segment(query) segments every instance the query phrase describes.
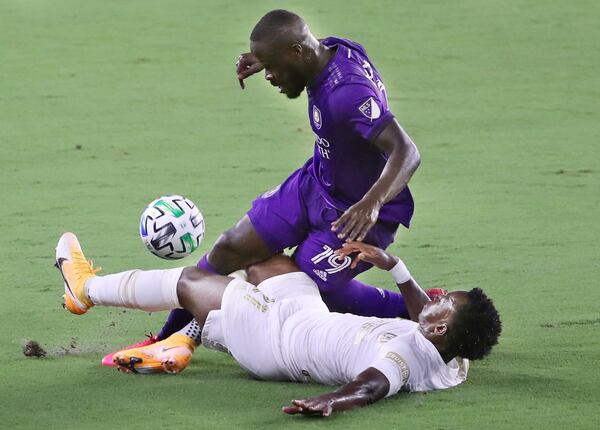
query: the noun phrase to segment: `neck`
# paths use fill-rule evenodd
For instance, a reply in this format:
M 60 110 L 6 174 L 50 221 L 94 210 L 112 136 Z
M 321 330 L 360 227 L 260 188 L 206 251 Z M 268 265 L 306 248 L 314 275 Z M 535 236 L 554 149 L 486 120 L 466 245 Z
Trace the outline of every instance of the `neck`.
M 319 75 L 327 65 L 334 51 L 331 49 L 315 40 L 317 46 L 313 49 L 313 53 L 308 64 L 307 77 L 307 86 L 309 86 Z
M 438 352 L 445 363 L 447 363 L 455 358 L 456 354 L 446 350 L 445 345 L 445 340 L 439 336 L 435 335 L 428 331 L 420 327 L 420 330 L 424 337 L 432 343 Z

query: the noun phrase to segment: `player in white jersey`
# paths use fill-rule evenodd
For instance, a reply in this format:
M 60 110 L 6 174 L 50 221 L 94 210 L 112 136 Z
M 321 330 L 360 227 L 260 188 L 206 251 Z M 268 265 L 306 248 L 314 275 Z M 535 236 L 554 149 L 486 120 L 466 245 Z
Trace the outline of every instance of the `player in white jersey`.
M 114 359 L 124 369 L 136 372 L 152 372 L 157 364 L 174 373 L 184 370 L 197 344 L 230 353 L 242 367 L 261 379 L 303 381 L 343 386 L 334 391 L 320 396 L 292 401 L 292 405 L 282 408 L 285 413 L 329 415 L 334 411 L 367 405 L 399 391 L 422 391 L 449 388 L 462 383 L 466 375 L 465 359 L 479 359 L 488 354 L 500 335 L 501 323 L 493 304 L 480 289 L 452 292 L 431 301 L 412 277 L 400 259 L 378 248 L 359 242 L 346 243 L 338 252 L 341 257 L 356 254 L 353 265 L 365 260 L 381 269 L 390 271 L 406 301 L 412 320 L 374 318 L 329 312 L 321 299 L 317 285 L 288 258 L 280 255 L 248 269 L 249 283 L 241 279 L 200 273 L 195 281 L 183 287 L 176 284 L 182 268 L 159 271 L 130 271 L 99 277 L 85 258 L 75 235 L 65 232 L 57 245 L 56 262 L 65 280 L 65 294 L 79 305 L 90 307 L 95 305 L 118 306 L 154 311 L 183 307 L 195 315 L 195 321 L 165 340 L 146 347 L 124 351 Z

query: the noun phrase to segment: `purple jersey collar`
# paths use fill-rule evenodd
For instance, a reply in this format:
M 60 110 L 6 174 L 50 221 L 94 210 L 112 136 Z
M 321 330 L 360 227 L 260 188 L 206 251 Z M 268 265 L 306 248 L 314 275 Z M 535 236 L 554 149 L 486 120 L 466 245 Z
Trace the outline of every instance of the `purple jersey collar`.
M 327 43 L 329 40 L 329 38 L 319 42 L 329 48 L 336 48 L 336 52 L 331 56 L 327 64 L 312 82 L 307 86 L 307 91 L 311 92 L 317 89 L 324 81 L 328 77 L 330 73 L 331 65 L 336 62 L 338 55 L 345 55 L 340 53 L 341 50 L 345 49 L 343 46 L 337 43 Z

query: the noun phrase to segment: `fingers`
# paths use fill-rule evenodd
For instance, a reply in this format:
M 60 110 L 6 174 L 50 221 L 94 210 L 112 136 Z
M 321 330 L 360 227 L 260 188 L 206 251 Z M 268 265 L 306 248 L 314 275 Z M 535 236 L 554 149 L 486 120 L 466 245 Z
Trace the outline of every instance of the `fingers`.
M 360 261 L 364 260 L 364 254 L 361 253 L 353 259 L 350 267 L 351 269 L 355 269 Z
M 347 236 L 345 241 L 361 241 L 365 237 L 367 233 L 374 223 L 369 219 L 360 219 L 354 226 Z
M 353 232 L 356 225 L 357 225 L 357 221 L 355 217 L 351 217 L 345 224 L 342 229 L 340 233 L 337 235 L 339 239 L 343 239 L 347 237 L 349 234 Z
M 249 54 L 243 54 L 238 57 L 236 64 L 236 72 L 239 83 L 241 88 L 245 90 L 244 80 L 250 76 L 260 71 L 264 68 L 262 64 L 253 56 Z
M 344 258 L 354 253 L 359 253 L 352 261 L 350 268 L 352 269 L 356 268 L 359 263 L 363 261 L 376 265 L 379 253 L 379 249 L 371 245 L 356 241 L 343 243 L 342 247 L 333 252 L 340 258 Z
M 317 398 L 312 399 L 298 400 L 292 400 L 292 406 L 282 406 L 282 412 L 292 415 L 296 414 L 330 416 L 333 410 L 331 406 L 328 402 L 317 400 Z
M 352 241 L 348 241 L 345 243 L 343 243 L 341 248 L 335 250 L 335 254 L 342 258 L 343 258 L 353 253 L 358 252 L 367 252 L 372 250 L 373 246 L 363 243 L 365 242 Z
M 349 215 L 348 211 L 346 211 L 335 221 L 331 223 L 331 231 L 336 231 L 342 226 L 346 223 L 346 221 L 349 216 Z
M 340 239 L 344 239 L 348 242 L 353 241 L 363 241 L 371 228 L 375 223 L 376 220 L 360 212 L 356 212 L 351 208 L 330 225 L 332 231 L 338 231 L 341 227 L 341 231 L 336 235 Z
M 370 221 L 365 223 L 364 223 L 362 227 L 358 232 L 356 237 L 356 241 L 361 242 L 364 240 L 369 231 L 373 226 L 375 222 Z M 350 238 L 347 239 L 350 240 Z
M 237 75 L 238 80 L 242 89 L 246 89 L 245 88 L 244 80 L 254 74 L 260 72 L 263 68 L 262 63 L 255 63 L 253 64 L 248 66 L 244 69 L 240 70 L 238 70 Z
M 282 412 L 292 415 L 300 413 L 302 409 L 296 406 L 283 406 L 282 408 Z

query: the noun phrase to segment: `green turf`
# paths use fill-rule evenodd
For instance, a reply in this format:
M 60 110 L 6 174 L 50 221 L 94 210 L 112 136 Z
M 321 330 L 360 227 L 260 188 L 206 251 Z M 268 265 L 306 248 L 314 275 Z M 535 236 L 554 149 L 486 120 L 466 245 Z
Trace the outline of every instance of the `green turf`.
M 412 230 L 401 232 L 392 250 L 400 253 L 423 286 L 466 287 L 482 286 L 494 297 L 505 323 L 501 343 L 487 360 L 473 365 L 468 383 L 447 392 L 398 396 L 369 408 L 338 415 L 326 421 L 283 416 L 278 409 L 293 397 L 321 393 L 323 386 L 254 382 L 227 357 L 201 350 L 182 376 L 135 377 L 99 368 L 99 357 L 113 348 L 139 339 L 145 330 L 157 330 L 165 315 L 98 309 L 78 318 L 60 309 L 61 281 L 52 266 L 55 241 L 64 230 L 77 231 L 88 254 L 109 272 L 132 268 L 175 267 L 145 252 L 138 235 L 138 217 L 145 204 L 164 192 L 185 194 L 197 202 L 206 216 L 207 236 L 203 249 L 183 262 L 191 265 L 221 232 L 241 217 L 254 196 L 275 185 L 312 153 L 305 98 L 289 102 L 259 78 L 251 80 L 243 93 L 232 74 L 236 56 L 247 49 L 249 32 L 259 16 L 281 2 L 119 1 L 4 1 L 0 3 L 0 221 L 2 236 L 0 248 L 0 428 L 277 428 L 296 426 L 302 428 L 599 428 L 600 374 L 599 369 L 600 181 L 600 90 L 600 8 L 596 1 L 411 1 L 289 1 L 285 6 L 305 16 L 318 36 L 337 34 L 362 41 L 385 79 L 393 110 L 419 146 L 423 162 L 412 184 L 417 206 Z M 24 358 L 20 348 L 29 339 L 39 340 L 51 355 L 45 359 Z M 387 275 L 371 272 L 362 278 L 389 286 Z

